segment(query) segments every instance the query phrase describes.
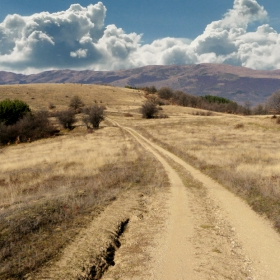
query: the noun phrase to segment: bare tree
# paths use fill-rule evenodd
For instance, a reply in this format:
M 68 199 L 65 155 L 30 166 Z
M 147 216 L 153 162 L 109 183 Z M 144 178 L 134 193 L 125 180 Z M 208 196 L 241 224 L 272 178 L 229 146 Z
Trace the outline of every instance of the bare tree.
M 83 102 L 79 96 L 75 95 L 70 101 L 69 107 L 75 111 L 76 113 L 80 113 L 81 112 L 81 108 L 84 107 L 84 103 Z
M 99 128 L 100 123 L 104 120 L 104 114 L 105 108 L 104 106 L 94 105 L 93 106 L 85 109 L 84 111 L 87 115 L 83 117 L 83 121 L 86 125 L 88 129 L 90 123 L 93 127 L 94 128 Z
M 244 110 L 243 111 L 244 115 L 251 115 L 251 102 L 250 101 L 246 101 L 244 104 Z
M 60 123 L 63 127 L 67 129 L 71 129 L 73 128 L 73 124 L 76 122 L 75 113 L 73 110 L 69 109 L 70 110 L 62 111 L 61 111 L 57 113 L 57 117 Z
M 267 101 L 267 105 L 269 109 L 270 112 L 274 114 L 280 114 L 280 90 L 274 93 L 270 96 L 268 97 Z

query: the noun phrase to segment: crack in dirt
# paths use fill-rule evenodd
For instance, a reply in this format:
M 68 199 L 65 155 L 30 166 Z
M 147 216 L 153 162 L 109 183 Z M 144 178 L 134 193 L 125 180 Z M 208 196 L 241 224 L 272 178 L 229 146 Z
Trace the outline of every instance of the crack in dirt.
M 130 220 L 126 218 L 126 220 L 121 222 L 118 227 L 118 231 L 115 234 L 115 238 L 111 240 L 111 242 L 103 254 L 98 258 L 97 263 L 91 267 L 89 275 L 85 277 L 79 278 L 77 279 L 82 280 L 97 280 L 101 279 L 103 275 L 110 266 L 114 266 L 115 264 L 114 260 L 115 256 L 115 252 L 121 247 L 120 237 L 122 236 L 125 231 Z
M 136 208 L 139 213 L 143 207 L 139 203 L 139 199 L 134 199 L 140 197 L 141 193 L 136 190 L 131 190 L 116 200 L 102 212 L 98 218 L 92 221 L 88 228 L 83 229 L 71 244 L 67 246 L 58 260 L 52 260 L 36 272 L 26 276 L 25 279 L 30 280 L 46 279 L 57 280 L 65 279 L 94 280 L 101 279 L 104 273 L 111 267 L 115 265 L 115 252 L 121 248 L 121 239 L 128 227 L 131 219 L 135 212 Z

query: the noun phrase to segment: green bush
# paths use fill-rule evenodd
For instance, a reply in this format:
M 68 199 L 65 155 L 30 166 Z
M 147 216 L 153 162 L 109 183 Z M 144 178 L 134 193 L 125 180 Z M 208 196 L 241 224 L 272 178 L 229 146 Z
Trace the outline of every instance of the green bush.
M 14 100 L 6 99 L 0 102 L 0 123 L 2 122 L 6 125 L 12 125 L 16 123 L 21 119 L 22 119 L 25 114 L 31 111 L 28 105 L 24 102 L 19 100 Z
M 232 101 L 230 100 L 222 97 L 210 95 L 204 95 L 206 96 L 202 96 L 202 100 L 203 99 L 209 102 L 210 103 L 229 103 Z

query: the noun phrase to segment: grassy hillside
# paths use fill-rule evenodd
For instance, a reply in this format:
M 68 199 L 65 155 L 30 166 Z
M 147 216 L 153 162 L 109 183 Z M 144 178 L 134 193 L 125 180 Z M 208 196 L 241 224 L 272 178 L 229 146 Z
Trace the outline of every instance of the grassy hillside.
M 72 84 L 32 84 L 28 85 L 0 85 L 0 101 L 7 98 L 14 99 L 19 99 L 24 101 L 30 105 L 31 109 L 36 110 L 48 110 L 50 103 L 56 106 L 58 110 L 68 107 L 71 98 L 76 95 L 80 96 L 86 105 L 92 105 L 96 102 L 101 103 L 109 107 L 134 106 L 140 106 L 141 102 L 144 100 L 143 93 L 138 91 L 124 88 L 118 88 L 111 86 Z
M 150 196 L 167 185 L 166 178 L 161 165 L 122 129 L 105 120 L 99 129 L 89 134 L 84 126 L 80 124 L 71 131 L 65 131 L 59 136 L 30 143 L 0 147 L 0 279 L 22 279 L 23 275 L 37 269 L 48 261 L 58 257 L 61 250 L 84 228 L 115 200 L 121 199 L 124 194 L 130 192 L 130 200 L 140 195 Z M 148 137 L 192 164 L 220 182 L 226 187 L 244 198 L 256 211 L 267 215 L 280 229 L 280 145 L 279 141 L 280 127 L 270 116 L 239 116 L 217 113 L 207 114 L 202 110 L 187 107 L 163 106 L 163 113 L 170 117 L 165 119 L 142 119 L 138 111 L 145 98 L 141 91 L 107 86 L 70 84 L 31 85 L 0 86 L 0 100 L 17 98 L 28 103 L 32 110 L 49 109 L 50 102 L 57 107 L 50 111 L 68 108 L 70 98 L 77 94 L 88 106 L 99 102 L 107 107 L 107 116 L 123 125 L 133 127 Z M 118 216 L 122 210 L 118 209 L 114 214 Z
M 30 143 L 0 147 L 0 279 L 22 279 L 23 275 L 32 271 L 47 261 L 54 258 L 76 235 L 80 230 L 88 225 L 90 221 L 98 216 L 100 212 L 123 194 L 129 191 L 137 195 L 138 191 L 151 193 L 153 188 L 159 187 L 164 182 L 153 177 L 157 172 L 161 172 L 160 168 L 156 169 L 157 162 L 143 152 L 142 148 L 118 128 L 105 121 L 101 125 L 100 129 L 89 134 L 84 126 L 78 125 L 73 131 L 66 130 L 59 136 Z M 36 85 L 0 86 L 0 101 L 6 98 L 23 100 L 29 104 L 32 110 L 48 109 L 50 102 L 56 106 L 53 111 L 67 108 L 71 97 L 78 94 L 87 106 L 97 102 L 106 105 L 109 111 L 115 111 L 123 107 L 134 110 L 135 105 L 139 107 L 143 99 L 142 94 L 137 91 L 104 86 L 68 85 Z M 121 214 L 121 210 L 115 213 Z

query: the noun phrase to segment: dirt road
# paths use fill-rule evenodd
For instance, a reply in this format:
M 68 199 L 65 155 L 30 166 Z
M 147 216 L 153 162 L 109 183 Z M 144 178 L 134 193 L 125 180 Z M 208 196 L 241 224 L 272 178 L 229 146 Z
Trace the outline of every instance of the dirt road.
M 219 184 L 203 174 L 176 156 L 148 140 L 131 128 L 124 128 L 140 142 L 142 146 L 154 155 L 162 164 L 167 172 L 171 185 L 171 191 L 168 199 L 166 211 L 161 212 L 166 215 L 164 226 L 160 235 L 155 235 L 155 240 L 152 246 L 148 250 L 151 257 L 149 265 L 139 263 L 138 266 L 144 271 L 149 269 L 149 273 L 144 276 L 139 275 L 134 277 L 125 274 L 122 270 L 123 264 L 109 270 L 103 279 L 119 279 L 121 274 L 123 279 L 252 279 L 268 279 L 275 280 L 280 279 L 280 237 L 266 220 L 255 213 L 239 198 L 234 195 Z M 193 184 L 187 188 L 178 174 Z M 122 258 L 122 249 L 116 256 L 116 264 L 118 264 L 118 257 Z

